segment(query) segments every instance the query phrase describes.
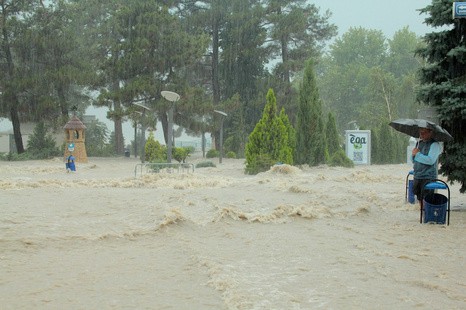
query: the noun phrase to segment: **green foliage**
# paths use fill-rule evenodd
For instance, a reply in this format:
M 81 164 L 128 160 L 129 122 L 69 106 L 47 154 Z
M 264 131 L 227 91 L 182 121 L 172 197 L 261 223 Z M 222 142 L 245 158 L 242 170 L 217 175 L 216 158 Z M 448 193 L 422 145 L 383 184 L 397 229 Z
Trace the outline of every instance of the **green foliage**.
M 396 32 L 393 38 L 387 40 L 381 31 L 358 28 L 351 28 L 330 46 L 329 54 L 319 63 L 318 70 L 320 79 L 318 80 L 320 93 L 328 111 L 334 111 L 338 129 L 352 129 L 349 124 L 354 121 L 360 126 L 368 128 L 374 128 L 389 119 L 416 117 L 419 104 L 416 100 L 414 91 L 418 86 L 416 71 L 422 66 L 422 61 L 413 54 L 414 49 L 422 44 L 422 40 L 406 28 Z
M 114 131 L 111 131 L 108 140 L 109 140 L 108 143 L 105 148 L 105 154 L 109 154 L 104 156 L 110 156 L 123 155 L 123 151 L 120 155 L 117 151 L 117 146 L 116 148 L 117 142 L 116 135 Z M 122 138 L 124 144 L 124 140 L 122 136 Z
M 218 150 L 214 149 L 210 149 L 206 154 L 206 157 L 209 158 L 214 158 L 219 157 L 219 153 L 220 154 Z
M 296 164 L 307 164 L 311 166 L 315 166 L 325 162 L 325 156 L 327 148 L 323 122 L 322 117 L 322 105 L 317 88 L 313 61 L 309 60 L 306 65 L 304 74 L 300 89 L 300 99 L 298 107 L 297 130 L 297 139 L 295 157 Z
M 315 42 L 323 42 L 330 39 L 337 34 L 337 27 L 329 22 L 330 16 L 325 14 L 321 15 L 315 5 L 303 0 L 282 0 L 280 1 L 268 1 L 267 12 L 266 19 L 270 28 L 271 39 L 268 42 L 268 46 L 272 47 L 274 51 L 280 51 L 282 63 L 278 65 L 275 70 L 276 75 L 284 78 L 289 84 L 291 73 L 296 70 L 301 71 L 306 61 L 306 57 L 314 57 L 318 55 L 322 46 Z
M 157 140 L 155 140 L 153 132 L 151 132 L 146 142 L 145 147 L 145 161 L 154 163 L 161 162 L 166 162 L 167 158 L 167 154 L 166 147 L 161 145 Z
M 330 158 L 328 164 L 333 167 L 338 166 L 350 168 L 354 167 L 354 164 L 352 160 L 347 157 L 344 151 L 340 147 L 340 149 L 333 153 Z
M 217 166 L 212 162 L 210 161 L 202 161 L 204 162 L 200 162 L 196 164 L 196 168 L 215 167 Z
M 380 142 L 379 135 L 380 137 L 379 128 L 375 128 L 371 130 L 371 164 L 380 164 L 382 163 L 381 158 L 381 156 L 379 152 L 379 140 Z
M 389 72 L 391 72 L 394 76 L 398 78 L 411 75 L 419 69 L 419 59 L 413 56 L 413 51 L 417 48 L 421 47 L 422 43 L 414 32 L 409 30 L 407 25 L 400 30 L 396 31 L 392 39 L 388 40 L 389 51 L 385 66 Z
M 112 156 L 115 154 L 113 146 L 107 142 L 109 139 L 109 133 L 107 127 L 104 122 L 97 121 L 93 121 L 86 124 L 86 137 L 85 142 L 87 155 L 90 156 L 103 157 Z
M 232 151 L 228 151 L 230 152 L 227 152 L 226 157 L 228 158 L 235 159 L 236 157 L 236 153 Z
M 334 117 L 333 113 L 329 112 L 327 121 L 326 126 L 326 136 L 327 140 L 328 154 L 331 156 L 338 151 L 342 149 L 341 147 L 341 143 L 340 139 L 336 125 L 335 117 Z
M 43 159 L 41 158 L 36 158 L 38 157 L 34 154 L 28 153 L 29 152 L 24 152 L 19 154 L 10 152 L 11 153 L 0 153 L 0 160 L 3 161 L 23 161 L 30 160 Z
M 277 114 L 277 107 L 274 93 L 271 88 L 267 94 L 267 102 L 265 106 L 261 120 L 256 125 L 253 131 L 250 135 L 245 149 L 246 161 L 246 172 L 250 174 L 255 174 L 262 171 L 270 169 L 270 163 L 283 162 L 281 163 L 293 164 L 292 151 L 289 145 L 288 136 L 288 131 L 282 119 Z
M 274 3 L 238 1 L 195 1 L 188 3 L 173 1 L 132 0 L 130 5 L 124 0 L 19 1 L 7 0 L 2 9 L 2 42 L 0 86 L 2 90 L 0 113 L 10 118 L 15 126 L 15 140 L 20 148 L 19 119 L 53 119 L 61 126 L 60 119 L 66 117 L 71 107 L 76 104 L 81 112 L 92 102 L 91 91 L 100 90 L 100 96 L 92 104 L 109 108 L 108 117 L 115 123 L 114 136 L 110 143 L 118 155 L 123 153 L 122 123 L 130 112 L 132 101 L 143 98 L 162 122 L 165 133 L 168 102 L 160 97 L 160 90 L 169 88 L 183 95 L 176 105 L 175 123 L 197 132 L 205 129 L 199 120 L 209 111 L 235 96 L 240 98 L 238 107 L 234 110 L 237 118 L 227 120 L 225 138 L 234 137 L 231 150 L 243 157 L 247 137 L 260 117 L 262 106 L 262 100 L 272 78 L 266 65 L 281 53 L 282 64 L 278 63 L 275 71 L 282 98 L 294 98 L 289 89 L 289 77 L 302 69 L 304 58 L 318 54 L 325 48 L 322 44 L 336 34 L 336 27 L 329 23 L 329 15 L 303 0 Z M 206 83 L 212 85 L 213 99 L 204 92 Z M 91 150 L 96 155 L 106 153 L 106 146 Z M 295 111 L 287 106 L 287 113 L 293 115 Z M 207 50 L 213 57 L 204 57 Z M 285 75 L 287 82 L 280 83 Z M 13 56 L 10 62 L 7 55 Z
M 173 158 L 179 162 L 181 163 L 185 163 L 186 162 L 186 158 L 189 157 L 192 152 L 192 148 L 190 147 L 174 147 L 173 150 Z
M 241 138 L 241 134 L 234 134 L 227 138 L 224 143 L 224 149 L 227 150 L 227 155 L 229 151 L 235 153 L 233 154 L 238 154 L 238 157 L 240 157 L 242 153 L 244 156 L 244 144 Z
M 28 145 L 27 152 L 31 158 L 38 159 L 45 159 L 60 155 L 60 150 L 56 146 L 55 141 L 51 134 L 47 133 L 47 129 L 44 122 L 39 122 L 35 127 L 33 134 L 29 137 L 28 141 Z
M 288 137 L 288 146 L 292 152 L 291 156 L 294 158 L 294 154 L 296 147 L 296 131 L 292 125 L 286 113 L 284 108 L 282 108 L 280 112 L 279 117 L 283 123 L 286 129 Z
M 371 164 L 391 164 L 406 163 L 406 148 L 408 144 L 409 138 L 407 135 L 396 132 L 390 127 L 388 126 L 388 122 L 379 124 L 379 126 L 371 130 Z
M 466 193 L 466 107 L 464 103 L 465 93 L 466 67 L 466 50 L 464 42 L 464 34 L 465 24 L 463 19 L 451 19 L 451 0 L 438 0 L 420 11 L 430 15 L 426 20 L 426 24 L 442 29 L 437 32 L 430 33 L 425 37 L 426 45 L 418 49 L 417 53 L 427 61 L 428 65 L 420 70 L 420 77 L 422 85 L 417 95 L 417 99 L 437 109 L 441 125 L 453 136 L 454 140 L 444 144 L 444 152 L 440 157 L 440 166 L 439 173 L 446 175 L 451 183 L 456 181 L 461 184 L 460 192 Z
M 380 158 L 380 163 L 382 164 L 386 164 L 391 163 L 393 162 L 394 152 L 395 152 L 393 139 L 392 136 L 392 131 L 388 125 L 386 124 L 381 124 L 378 130 L 380 134 L 379 137 L 378 151 Z
M 262 172 L 268 171 L 271 167 L 277 163 L 277 161 L 271 158 L 270 155 L 266 154 L 258 154 L 258 155 L 251 157 L 247 163 L 245 170 L 246 174 L 256 174 Z

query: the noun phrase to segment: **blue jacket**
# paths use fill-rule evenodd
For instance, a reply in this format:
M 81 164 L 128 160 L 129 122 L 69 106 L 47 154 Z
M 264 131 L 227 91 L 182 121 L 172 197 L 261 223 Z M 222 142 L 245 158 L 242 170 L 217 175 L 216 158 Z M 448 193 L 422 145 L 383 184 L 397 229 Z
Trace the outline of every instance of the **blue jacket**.
M 420 151 L 413 157 L 414 169 L 414 179 L 437 179 L 437 169 L 438 159 L 441 150 L 440 145 L 437 141 L 432 139 L 428 141 L 420 141 L 418 147 Z

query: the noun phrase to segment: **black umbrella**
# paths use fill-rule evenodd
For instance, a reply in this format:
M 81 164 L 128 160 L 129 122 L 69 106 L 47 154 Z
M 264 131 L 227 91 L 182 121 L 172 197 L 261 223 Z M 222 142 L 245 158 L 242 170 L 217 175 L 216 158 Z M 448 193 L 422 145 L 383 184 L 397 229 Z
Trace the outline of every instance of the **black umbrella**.
M 419 138 L 419 128 L 425 128 L 433 130 L 433 139 L 440 142 L 447 142 L 453 140 L 453 138 L 448 132 L 448 131 L 433 122 L 422 119 L 399 119 L 389 123 L 389 125 L 398 131 L 409 135 L 416 138 Z

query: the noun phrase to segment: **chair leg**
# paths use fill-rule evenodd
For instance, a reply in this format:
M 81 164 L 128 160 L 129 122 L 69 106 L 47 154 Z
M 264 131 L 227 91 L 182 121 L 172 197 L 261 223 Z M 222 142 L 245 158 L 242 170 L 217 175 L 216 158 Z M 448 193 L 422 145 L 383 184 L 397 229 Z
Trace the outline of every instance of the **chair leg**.
M 422 225 L 422 220 L 423 206 L 423 199 L 421 199 L 420 202 L 420 222 Z

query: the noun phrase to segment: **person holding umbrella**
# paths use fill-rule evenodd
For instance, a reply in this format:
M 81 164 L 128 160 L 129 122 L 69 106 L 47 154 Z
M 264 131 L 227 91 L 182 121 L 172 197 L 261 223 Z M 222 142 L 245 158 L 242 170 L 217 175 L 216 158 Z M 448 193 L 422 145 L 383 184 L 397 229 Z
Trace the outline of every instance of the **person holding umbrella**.
M 422 199 L 428 194 L 433 191 L 425 190 L 423 194 L 423 189 L 426 184 L 436 179 L 437 179 L 437 171 L 438 159 L 441 152 L 441 146 L 433 137 L 433 130 L 429 128 L 421 128 L 419 130 L 419 141 L 416 147 L 412 151 L 412 160 L 414 165 L 413 170 L 414 181 L 413 184 L 413 193 L 415 194 L 422 205 Z

